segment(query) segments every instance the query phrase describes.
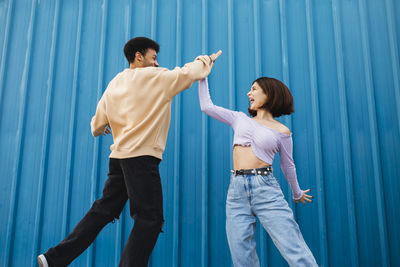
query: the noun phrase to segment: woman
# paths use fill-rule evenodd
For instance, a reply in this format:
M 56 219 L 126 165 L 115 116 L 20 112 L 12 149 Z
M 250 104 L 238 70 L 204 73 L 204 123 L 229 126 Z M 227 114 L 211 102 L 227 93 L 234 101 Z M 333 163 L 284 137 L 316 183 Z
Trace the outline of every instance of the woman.
M 199 94 L 201 110 L 210 116 L 234 128 L 233 155 L 233 168 L 226 203 L 226 232 L 233 262 L 235 267 L 250 266 L 260 266 L 256 250 L 254 235 L 257 216 L 282 255 L 290 266 L 317 266 L 315 259 L 305 242 L 277 181 L 273 175 L 271 166 L 276 152 L 280 153 L 280 165 L 292 190 L 294 202 L 311 202 L 312 196 L 308 195 L 309 190 L 302 191 L 298 184 L 292 153 L 293 144 L 289 129 L 273 118 L 283 115 L 288 115 L 294 112 L 293 103 L 293 98 L 288 88 L 281 82 L 272 78 L 263 77 L 254 81 L 247 95 L 250 102 L 249 112 L 253 119 L 242 112 L 231 111 L 214 105 L 210 98 L 207 79 L 199 81 Z

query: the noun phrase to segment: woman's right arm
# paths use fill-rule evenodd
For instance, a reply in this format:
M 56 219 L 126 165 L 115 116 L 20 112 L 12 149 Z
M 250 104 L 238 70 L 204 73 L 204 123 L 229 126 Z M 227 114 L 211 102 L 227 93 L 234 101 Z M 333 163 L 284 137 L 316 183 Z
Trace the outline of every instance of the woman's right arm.
M 208 115 L 222 122 L 231 126 L 239 112 L 234 111 L 217 106 L 215 106 L 212 102 L 210 97 L 207 78 L 205 78 L 199 81 L 199 98 L 201 110 L 207 114 Z

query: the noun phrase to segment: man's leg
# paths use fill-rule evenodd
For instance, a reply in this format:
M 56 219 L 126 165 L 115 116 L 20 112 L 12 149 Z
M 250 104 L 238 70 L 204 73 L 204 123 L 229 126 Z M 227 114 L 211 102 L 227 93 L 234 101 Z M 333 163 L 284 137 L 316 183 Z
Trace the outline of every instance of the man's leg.
M 122 171 L 119 159 L 114 159 L 110 158 L 108 179 L 105 183 L 102 197 L 96 200 L 88 212 L 67 237 L 60 243 L 57 246 L 50 249 L 44 254 L 50 266 L 58 267 L 61 266 L 66 266 L 72 262 L 77 257 L 92 243 L 102 228 L 107 224 L 119 216 L 128 198 Z
M 161 182 L 158 168 L 160 160 L 151 156 L 143 156 L 139 157 L 120 160 L 123 171 L 126 185 L 130 202 L 130 210 L 131 216 L 134 220 L 134 225 L 122 254 L 120 263 L 120 267 L 134 267 L 138 266 L 143 267 L 147 266 L 150 255 L 156 243 L 158 236 L 161 231 L 163 223 L 163 204 Z

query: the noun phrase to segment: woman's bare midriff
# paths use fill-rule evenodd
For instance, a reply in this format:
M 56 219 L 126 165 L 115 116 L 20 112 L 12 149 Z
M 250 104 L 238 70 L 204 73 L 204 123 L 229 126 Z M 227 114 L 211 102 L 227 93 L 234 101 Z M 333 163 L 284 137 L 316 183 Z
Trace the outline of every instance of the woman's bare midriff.
M 247 146 L 235 145 L 233 151 L 233 166 L 235 170 L 243 169 L 247 169 L 260 168 L 269 166 L 271 165 L 262 161 L 258 158 L 256 156 L 253 152 L 251 146 Z

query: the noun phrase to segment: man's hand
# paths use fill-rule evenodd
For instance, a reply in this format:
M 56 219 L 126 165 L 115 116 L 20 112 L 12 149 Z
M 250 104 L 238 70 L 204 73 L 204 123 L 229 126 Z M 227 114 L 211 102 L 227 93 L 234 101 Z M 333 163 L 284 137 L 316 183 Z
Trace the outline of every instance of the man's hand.
M 213 54 L 209 55 L 210 63 L 210 65 L 213 65 L 215 61 L 222 53 L 222 52 L 220 49 L 218 52 Z
M 106 135 L 111 133 L 111 130 L 109 125 L 107 125 L 104 131 L 103 135 Z
M 304 201 L 311 202 L 312 202 L 311 198 L 313 197 L 310 195 L 305 194 L 307 193 L 311 190 L 309 189 L 304 191 L 303 190 L 303 194 L 301 198 L 297 200 L 294 201 L 297 203 L 298 203 L 298 201 L 302 202 L 303 204 L 307 203 Z

